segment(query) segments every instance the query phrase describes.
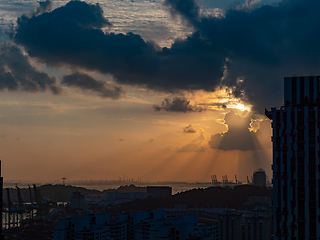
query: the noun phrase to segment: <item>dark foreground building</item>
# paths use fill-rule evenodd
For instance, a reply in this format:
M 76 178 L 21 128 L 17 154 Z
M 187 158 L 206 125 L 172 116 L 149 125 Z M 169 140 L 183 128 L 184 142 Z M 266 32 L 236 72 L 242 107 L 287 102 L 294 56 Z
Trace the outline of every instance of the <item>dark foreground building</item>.
M 273 212 L 273 230 L 274 240 L 320 240 L 320 170 L 319 159 L 320 153 L 319 149 L 320 135 L 320 77 L 311 76 L 309 77 L 288 77 L 284 79 L 284 105 L 280 109 L 272 108 L 271 111 L 266 110 L 266 115 L 272 120 L 273 134 Z

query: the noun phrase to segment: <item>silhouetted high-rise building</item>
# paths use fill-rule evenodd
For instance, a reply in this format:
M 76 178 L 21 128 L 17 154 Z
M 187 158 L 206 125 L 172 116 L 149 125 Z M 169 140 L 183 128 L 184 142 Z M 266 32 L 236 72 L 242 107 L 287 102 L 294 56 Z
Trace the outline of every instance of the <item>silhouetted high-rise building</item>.
M 264 170 L 262 169 L 258 169 L 258 170 L 254 172 L 253 177 L 253 185 L 262 187 L 265 186 L 266 186 L 266 174 Z
M 278 109 L 274 108 L 269 111 L 266 110 L 266 115 L 272 120 L 273 134 L 273 215 L 273 234 L 275 240 L 305 240 L 320 239 L 320 168 L 319 159 L 320 153 L 319 149 L 320 133 L 320 77 L 311 76 L 309 77 L 288 77 L 284 79 L 284 106 Z

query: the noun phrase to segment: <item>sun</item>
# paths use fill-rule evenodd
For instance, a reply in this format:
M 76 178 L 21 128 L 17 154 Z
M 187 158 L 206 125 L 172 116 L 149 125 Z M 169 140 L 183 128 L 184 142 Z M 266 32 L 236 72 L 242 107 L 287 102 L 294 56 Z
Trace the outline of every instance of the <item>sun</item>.
M 241 103 L 231 103 L 227 105 L 227 108 L 234 109 L 242 111 L 246 111 L 250 112 L 251 110 L 251 106 L 248 106 L 247 104 L 247 106 Z

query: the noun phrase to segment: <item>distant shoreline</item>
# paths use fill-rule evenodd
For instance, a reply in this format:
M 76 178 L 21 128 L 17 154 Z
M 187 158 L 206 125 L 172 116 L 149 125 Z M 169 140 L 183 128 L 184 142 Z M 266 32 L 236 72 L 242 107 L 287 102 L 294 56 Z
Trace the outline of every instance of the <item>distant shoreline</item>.
M 107 184 L 99 183 L 98 181 L 93 183 L 80 183 L 69 181 L 71 182 L 66 182 L 66 186 L 81 187 L 90 190 L 96 190 L 101 191 L 112 189 L 117 189 L 122 186 L 126 186 L 133 185 L 137 187 L 156 186 L 168 186 L 172 187 L 172 195 L 176 194 L 194 189 L 202 188 L 217 187 L 233 187 L 241 185 L 245 185 L 243 184 L 228 183 L 222 184 L 224 183 L 218 184 L 214 184 L 210 182 L 202 183 L 197 182 L 193 183 L 179 182 L 163 182 L 137 183 L 121 182 L 117 182 L 112 184 L 111 182 Z M 33 184 L 29 183 L 8 183 L 4 182 L 4 188 L 13 188 L 17 185 L 22 188 L 28 188 L 28 185 L 33 186 Z M 39 187 L 45 185 L 63 185 L 59 183 L 38 183 L 35 185 Z M 271 185 L 267 187 L 272 187 Z

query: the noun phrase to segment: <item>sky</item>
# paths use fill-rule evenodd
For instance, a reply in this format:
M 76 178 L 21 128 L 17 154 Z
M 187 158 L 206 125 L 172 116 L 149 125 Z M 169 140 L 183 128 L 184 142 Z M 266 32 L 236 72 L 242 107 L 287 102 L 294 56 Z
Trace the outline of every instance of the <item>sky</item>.
M 208 182 L 211 175 L 216 175 L 220 180 L 224 174 L 233 180 L 235 174 L 241 182 L 259 168 L 263 168 L 271 179 L 271 123 L 264 115 L 264 109 L 283 105 L 283 76 L 318 74 L 320 48 L 318 42 L 320 17 L 316 11 L 320 5 L 317 0 L 249 0 L 243 1 L 223 0 L 156 0 L 54 1 L 48 0 L 43 2 L 14 0 L 10 1 L 1 0 L 0 5 L 0 115 L 0 156 L 5 181 L 60 181 L 63 176 L 69 180 L 102 179 L 112 180 L 125 177 L 153 181 L 169 181 Z

